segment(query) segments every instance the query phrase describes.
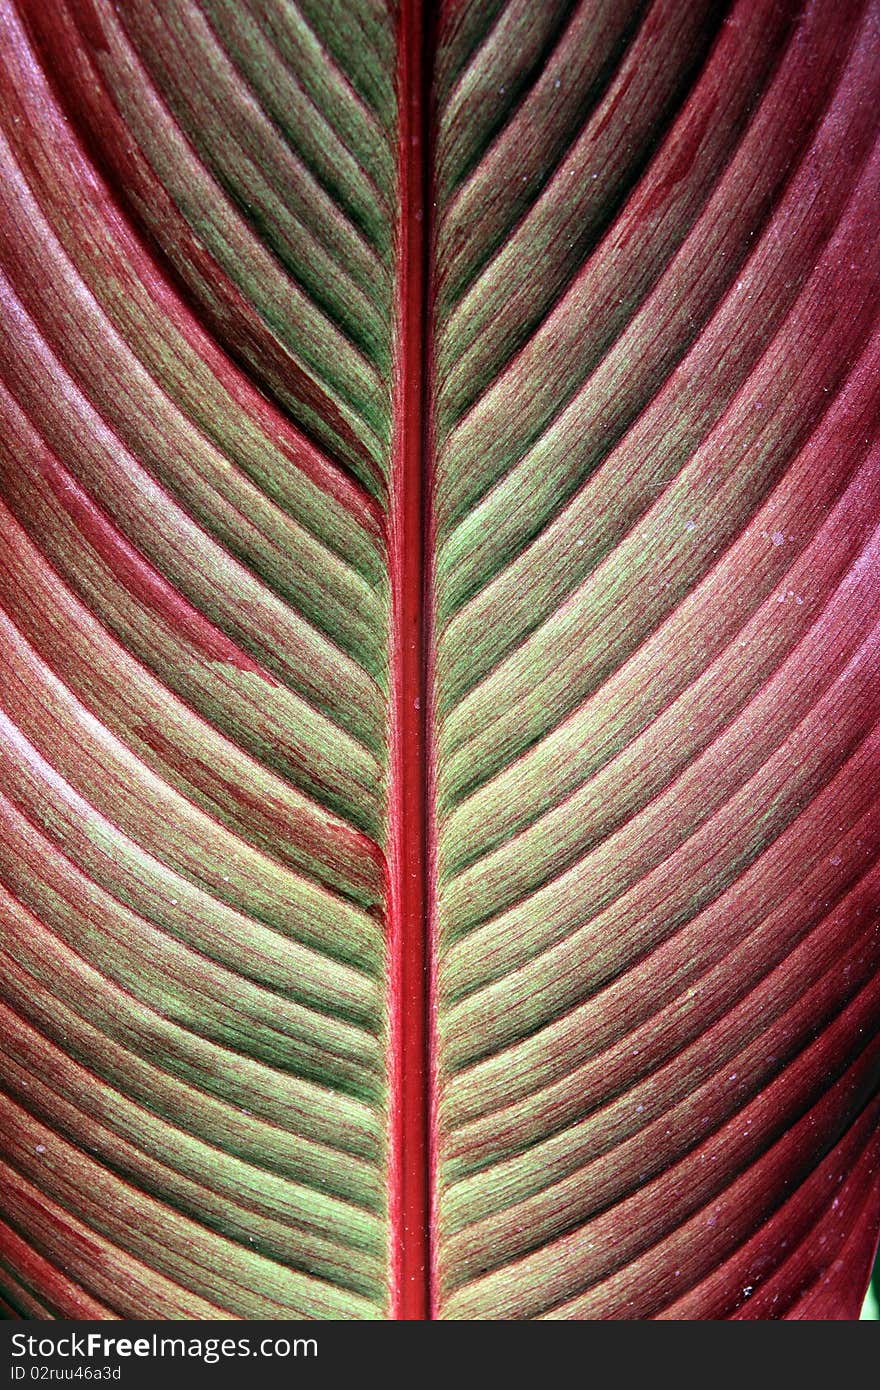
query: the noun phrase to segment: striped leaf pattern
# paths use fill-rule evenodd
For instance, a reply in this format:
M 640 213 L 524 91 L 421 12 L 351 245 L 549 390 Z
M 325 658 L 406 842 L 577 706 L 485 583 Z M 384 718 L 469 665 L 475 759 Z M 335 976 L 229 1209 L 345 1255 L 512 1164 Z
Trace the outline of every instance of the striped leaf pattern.
M 2 327 L 2 864 L 5 1199 L 11 1301 L 30 1315 L 377 1317 L 388 1307 L 384 939 L 388 593 L 385 527 L 390 430 L 397 138 L 392 25 L 377 22 L 370 5 L 65 3 L 3 7 Z
M 439 1312 L 451 1318 L 805 1316 L 828 1251 L 851 1237 L 856 1213 L 877 1202 L 878 960 L 878 413 L 878 16 L 875 6 L 769 3 L 449 6 L 438 42 L 436 342 L 436 748 Z M 847 1301 L 828 1296 L 832 1316 L 853 1315 L 870 1260 L 870 1234 Z
M 868 0 L 0 0 L 0 1212 L 0 1301 L 8 1317 L 599 1319 L 857 1317 L 880 1224 L 880 529 L 880 7 Z

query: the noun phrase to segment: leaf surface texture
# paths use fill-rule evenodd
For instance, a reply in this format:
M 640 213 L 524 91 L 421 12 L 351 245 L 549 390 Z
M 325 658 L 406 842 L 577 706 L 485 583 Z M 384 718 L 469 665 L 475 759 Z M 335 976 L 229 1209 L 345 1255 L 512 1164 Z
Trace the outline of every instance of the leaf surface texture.
M 878 741 L 880 11 L 866 1 L 685 0 L 399 0 L 4 0 L 0 8 L 0 1022 L 4 1043 L 0 1291 L 10 1316 L 118 1318 L 850 1318 L 858 1315 L 878 1225 L 880 972 Z

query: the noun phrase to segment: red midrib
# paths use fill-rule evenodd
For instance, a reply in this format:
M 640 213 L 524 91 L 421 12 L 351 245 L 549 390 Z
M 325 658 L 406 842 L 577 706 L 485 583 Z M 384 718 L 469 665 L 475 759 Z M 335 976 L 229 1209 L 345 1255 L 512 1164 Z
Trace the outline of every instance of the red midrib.
M 421 0 L 402 0 L 398 35 L 399 181 L 392 480 L 390 509 L 391 643 L 391 770 L 389 782 L 389 1012 L 390 1052 L 389 1192 L 391 1315 L 394 1319 L 421 1320 L 431 1316 L 429 1137 L 429 1012 L 427 749 L 426 635 L 429 625 L 427 531 L 426 369 L 428 330 L 427 64 L 425 22 Z

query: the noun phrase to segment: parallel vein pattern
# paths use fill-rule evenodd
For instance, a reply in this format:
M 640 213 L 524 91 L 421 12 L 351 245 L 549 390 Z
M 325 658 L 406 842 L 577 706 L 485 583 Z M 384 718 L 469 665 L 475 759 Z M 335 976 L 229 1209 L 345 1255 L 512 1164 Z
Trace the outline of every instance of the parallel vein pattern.
M 391 426 L 392 292 L 397 150 L 393 19 L 368 3 L 348 5 L 68 2 L 2 6 L 0 513 L 0 915 L 3 931 L 3 1297 L 15 1313 L 40 1317 L 379 1317 L 387 1310 L 385 870 L 388 579 L 384 537 Z
M 880 827 L 876 789 L 880 729 L 880 443 L 878 13 L 872 4 L 679 3 L 445 6 L 438 32 L 434 408 L 435 658 L 438 1315 L 456 1318 L 855 1317 L 872 1241 L 855 1233 L 876 1203 L 880 1061 Z
M 868 0 L 0 0 L 0 1315 L 31 1318 L 853 1318 L 880 1224 L 880 125 L 880 6 Z

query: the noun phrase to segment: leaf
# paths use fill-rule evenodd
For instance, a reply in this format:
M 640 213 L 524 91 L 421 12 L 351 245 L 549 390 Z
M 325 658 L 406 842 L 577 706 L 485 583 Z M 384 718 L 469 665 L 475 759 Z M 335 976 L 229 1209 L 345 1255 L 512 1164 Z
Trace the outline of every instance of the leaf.
M 4 938 L 0 1289 L 9 1316 L 193 1318 L 857 1318 L 880 1226 L 878 667 L 878 9 L 871 3 L 457 0 L 434 7 L 376 0 L 2 0 L 0 7 L 0 921 Z

